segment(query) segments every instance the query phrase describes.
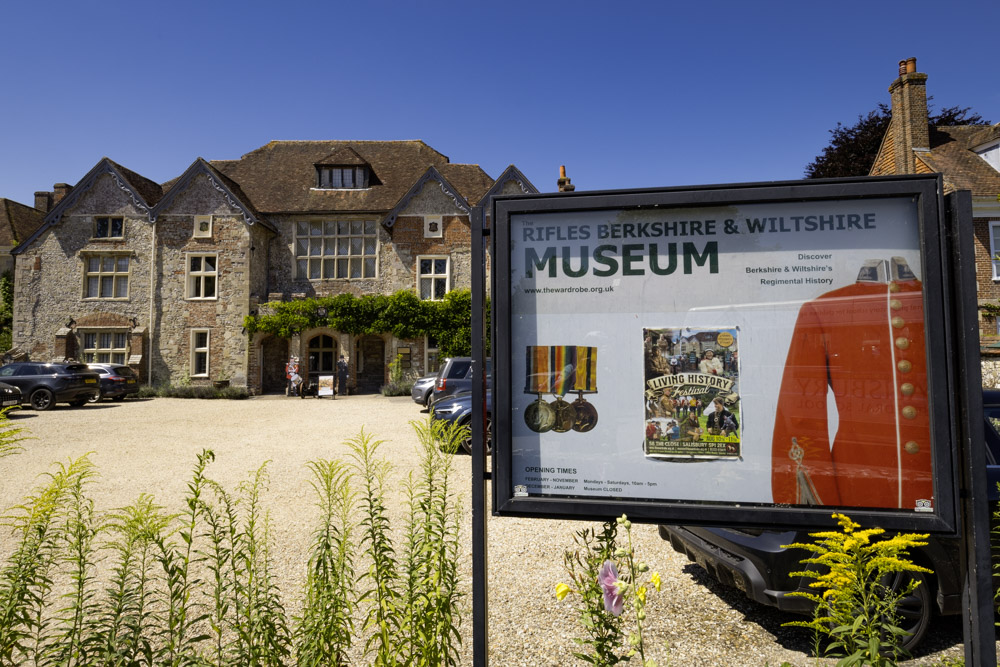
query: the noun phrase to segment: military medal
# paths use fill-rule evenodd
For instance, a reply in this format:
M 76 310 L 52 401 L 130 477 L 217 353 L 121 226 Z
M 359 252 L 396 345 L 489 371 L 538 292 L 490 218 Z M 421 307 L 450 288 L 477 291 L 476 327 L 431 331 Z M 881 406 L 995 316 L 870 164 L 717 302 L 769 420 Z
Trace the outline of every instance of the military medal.
M 579 391 L 579 397 L 571 404 L 575 411 L 576 418 L 572 429 L 579 432 L 587 432 L 593 429 L 598 420 L 598 414 L 594 406 L 583 398 L 583 392 Z
M 588 432 L 597 424 L 597 412 L 593 405 L 583 398 L 583 393 L 596 393 L 596 363 L 597 349 L 593 347 L 561 346 L 526 346 L 526 378 L 525 393 L 534 394 L 539 398 L 525 409 L 525 423 L 532 431 L 540 433 L 550 430 L 560 433 L 571 431 Z M 563 399 L 568 392 L 577 392 L 578 398 L 571 403 Z M 543 393 L 552 393 L 556 399 L 550 403 L 545 403 L 541 397 Z
M 555 423 L 552 429 L 557 432 L 563 433 L 573 429 L 576 421 L 576 411 L 573 405 L 565 401 L 561 396 L 557 396 L 556 400 L 549 405 L 553 411 L 555 416 Z
M 545 402 L 539 393 L 538 399 L 527 407 L 524 414 L 525 422 L 529 429 L 537 433 L 542 433 L 551 430 L 554 426 L 556 422 L 556 414 L 547 402 Z

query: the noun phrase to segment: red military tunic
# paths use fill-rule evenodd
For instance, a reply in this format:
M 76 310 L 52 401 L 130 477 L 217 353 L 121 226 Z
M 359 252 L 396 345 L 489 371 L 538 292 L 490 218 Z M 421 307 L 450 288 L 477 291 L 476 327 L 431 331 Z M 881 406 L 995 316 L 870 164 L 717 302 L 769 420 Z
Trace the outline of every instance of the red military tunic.
M 911 278 L 889 282 L 862 281 L 824 294 L 801 307 L 786 361 L 776 412 L 772 449 L 772 490 L 775 503 L 914 509 L 918 500 L 933 500 L 923 308 L 921 285 L 906 268 L 899 275 Z M 832 388 L 840 418 L 832 446 L 828 437 L 827 389 Z

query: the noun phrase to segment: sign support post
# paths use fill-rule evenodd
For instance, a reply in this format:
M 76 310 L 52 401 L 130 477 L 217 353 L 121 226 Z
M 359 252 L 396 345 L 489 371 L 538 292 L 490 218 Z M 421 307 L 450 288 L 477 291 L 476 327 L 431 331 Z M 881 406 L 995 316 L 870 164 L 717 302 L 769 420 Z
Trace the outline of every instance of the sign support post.
M 962 191 L 947 195 L 945 202 L 952 262 L 951 273 L 954 277 L 952 296 L 959 316 L 955 328 L 960 353 L 957 357 L 959 382 L 965 385 L 956 394 L 966 398 L 959 405 L 958 423 L 966 426 L 960 435 L 960 493 L 963 578 L 967 597 L 963 601 L 963 633 L 966 665 L 997 665 L 996 658 L 991 566 L 990 531 L 985 448 L 979 445 L 985 441 L 982 417 L 983 412 L 979 350 L 975 270 L 972 236 L 972 209 L 970 192 Z
M 472 297 L 472 355 L 475 380 L 472 384 L 473 405 L 480 408 L 472 413 L 482 418 L 472 420 L 471 433 L 473 446 L 471 455 L 472 475 L 472 588 L 473 604 L 473 664 L 477 667 L 488 667 L 488 544 L 486 503 L 488 474 L 486 470 L 486 419 L 485 326 L 485 245 L 488 232 L 485 228 L 484 207 L 477 206 L 472 209 L 470 218 L 472 243 L 472 273 L 471 277 Z

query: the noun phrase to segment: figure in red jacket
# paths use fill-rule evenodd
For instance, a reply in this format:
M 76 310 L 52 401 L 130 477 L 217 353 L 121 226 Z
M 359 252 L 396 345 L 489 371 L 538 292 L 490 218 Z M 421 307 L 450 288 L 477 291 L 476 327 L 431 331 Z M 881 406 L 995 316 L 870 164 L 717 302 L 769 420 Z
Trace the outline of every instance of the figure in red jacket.
M 801 306 L 787 357 L 777 407 L 772 445 L 772 494 L 775 503 L 914 509 L 931 507 L 933 499 L 922 286 L 902 258 L 867 261 L 855 283 L 829 292 Z M 827 391 L 832 389 L 839 423 L 831 445 L 828 426 Z

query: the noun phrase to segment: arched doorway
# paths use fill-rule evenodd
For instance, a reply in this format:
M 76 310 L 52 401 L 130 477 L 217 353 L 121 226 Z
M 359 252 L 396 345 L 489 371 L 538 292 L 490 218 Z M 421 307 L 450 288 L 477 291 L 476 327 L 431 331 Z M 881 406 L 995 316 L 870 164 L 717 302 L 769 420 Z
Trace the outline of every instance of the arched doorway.
M 385 341 L 377 336 L 366 336 L 358 341 L 355 361 L 357 366 L 357 392 L 362 393 L 378 393 L 385 382 Z
M 307 349 L 309 381 L 318 381 L 318 375 L 335 375 L 337 352 L 337 344 L 332 336 L 325 334 L 320 334 L 309 339 Z
M 261 341 L 261 393 L 268 393 L 284 392 L 286 387 L 285 367 L 289 359 L 288 340 L 274 336 L 268 336 Z

